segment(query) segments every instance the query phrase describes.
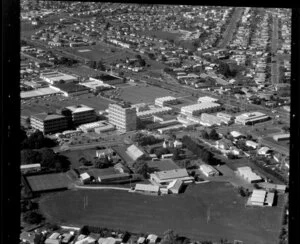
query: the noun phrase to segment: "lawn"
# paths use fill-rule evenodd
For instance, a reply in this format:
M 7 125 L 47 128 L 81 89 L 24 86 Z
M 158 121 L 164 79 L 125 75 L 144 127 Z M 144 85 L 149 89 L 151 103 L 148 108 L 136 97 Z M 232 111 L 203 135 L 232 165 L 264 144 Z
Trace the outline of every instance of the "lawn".
M 163 160 L 155 161 L 148 161 L 147 164 L 153 171 L 161 171 L 177 169 L 181 168 L 172 160 L 170 159 L 161 159 Z
M 131 86 L 133 87 L 128 87 L 121 90 L 120 93 L 120 98 L 126 101 L 134 103 L 154 103 L 154 100 L 159 97 L 167 96 L 171 95 L 169 91 L 165 89 L 152 86 Z
M 26 178 L 29 184 L 31 189 L 35 192 L 40 191 L 45 191 L 59 189 L 67 188 L 71 181 L 64 173 L 57 173 L 53 174 L 49 174 L 39 175 L 27 176 Z
M 244 241 L 244 243 L 269 244 L 276 244 L 281 225 L 281 215 L 283 204 L 283 200 L 281 196 L 278 201 L 279 206 L 270 208 L 252 207 L 245 207 L 246 199 L 239 196 L 230 184 L 218 183 L 205 183 L 207 184 L 193 185 L 189 186 L 184 194 L 177 195 L 157 196 L 149 196 L 113 190 L 85 190 L 69 191 L 47 196 L 40 201 L 40 209 L 49 220 L 55 221 L 66 224 L 102 226 L 103 227 L 126 230 L 134 232 L 143 232 L 154 233 L 161 235 L 166 229 L 174 229 L 178 234 L 199 240 L 218 240 L 221 238 L 226 238 L 231 241 L 235 239 Z M 88 205 L 84 210 L 83 205 L 83 200 L 86 195 L 88 198 Z

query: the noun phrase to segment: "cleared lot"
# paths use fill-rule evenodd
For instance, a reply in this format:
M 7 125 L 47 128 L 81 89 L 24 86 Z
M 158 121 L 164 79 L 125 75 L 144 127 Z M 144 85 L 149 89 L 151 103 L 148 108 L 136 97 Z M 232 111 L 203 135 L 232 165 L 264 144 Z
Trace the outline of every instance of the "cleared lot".
M 40 205 L 41 210 L 49 220 L 55 221 L 67 224 L 90 225 L 127 230 L 134 232 L 156 233 L 161 235 L 166 229 L 172 229 L 181 234 L 197 240 L 220 240 L 220 238 L 226 238 L 231 241 L 235 239 L 242 240 L 246 243 L 267 244 L 271 244 L 276 243 L 280 229 L 281 223 L 281 215 L 283 199 L 279 198 L 278 206 L 273 208 L 245 207 L 246 199 L 239 196 L 230 184 L 218 183 L 205 183 L 207 184 L 193 185 L 189 186 L 184 194 L 158 197 L 127 193 L 127 192 L 111 190 L 101 190 L 97 191 L 87 190 L 81 190 L 64 192 L 49 196 L 41 200 Z M 88 199 L 88 205 L 83 209 L 85 195 Z

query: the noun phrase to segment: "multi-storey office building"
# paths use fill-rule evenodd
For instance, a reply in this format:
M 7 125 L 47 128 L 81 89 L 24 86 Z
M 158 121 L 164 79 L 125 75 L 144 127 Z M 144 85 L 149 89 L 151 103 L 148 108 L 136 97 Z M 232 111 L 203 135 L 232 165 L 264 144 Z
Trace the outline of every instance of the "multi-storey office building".
M 117 130 L 124 132 L 136 130 L 137 126 L 137 117 L 136 108 L 134 108 L 128 105 L 118 104 L 109 104 L 108 110 L 109 110 L 108 114 L 109 122 L 114 125 L 115 125 Z
M 36 129 L 39 130 L 45 134 L 60 132 L 66 130 L 68 127 L 67 119 L 65 116 L 56 114 L 50 114 L 43 112 L 45 113 L 41 113 L 34 115 L 31 116 L 30 121 L 31 126 Z
M 73 126 L 78 126 L 82 124 L 93 122 L 96 120 L 96 114 L 94 109 L 87 106 L 80 104 L 82 105 L 72 106 L 66 107 L 66 110 L 68 110 L 71 112 L 69 116 L 71 116 Z

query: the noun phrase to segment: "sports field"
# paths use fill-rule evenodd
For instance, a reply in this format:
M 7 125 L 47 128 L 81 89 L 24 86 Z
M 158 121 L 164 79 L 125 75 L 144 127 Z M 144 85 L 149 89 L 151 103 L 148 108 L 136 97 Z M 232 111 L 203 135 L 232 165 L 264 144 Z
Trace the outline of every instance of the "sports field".
M 67 188 L 71 181 L 66 175 L 65 173 L 56 173 L 54 174 L 35 175 L 26 177 L 27 180 L 33 192 L 34 191 L 35 192 L 52 190 L 59 189 Z
M 218 183 L 205 183 L 207 184 L 193 185 L 189 186 L 184 194 L 177 195 L 157 196 L 149 196 L 113 190 L 82 190 L 62 192 L 54 195 L 50 195 L 40 200 L 40 208 L 44 215 L 50 220 L 66 224 L 87 225 L 100 226 L 110 228 L 128 230 L 134 232 L 154 233 L 161 235 L 166 229 L 173 229 L 180 235 L 184 235 L 197 240 L 220 240 L 220 238 L 226 238 L 231 241 L 235 239 L 244 241 L 244 243 L 267 244 L 275 244 L 277 240 L 281 225 L 281 215 L 283 204 L 283 199 L 279 198 L 279 206 L 270 208 L 252 207 L 245 207 L 246 199 L 238 195 L 236 191 L 230 184 Z M 88 204 L 84 209 L 84 197 L 88 198 Z
M 134 86 L 123 88 L 125 89 L 120 90 L 120 98 L 124 100 L 135 104 L 136 103 L 154 103 L 154 100 L 159 97 L 162 97 L 171 95 L 176 97 L 176 95 L 171 94 L 171 92 L 165 89 L 157 87 L 151 86 L 147 86 L 137 85 L 139 86 Z

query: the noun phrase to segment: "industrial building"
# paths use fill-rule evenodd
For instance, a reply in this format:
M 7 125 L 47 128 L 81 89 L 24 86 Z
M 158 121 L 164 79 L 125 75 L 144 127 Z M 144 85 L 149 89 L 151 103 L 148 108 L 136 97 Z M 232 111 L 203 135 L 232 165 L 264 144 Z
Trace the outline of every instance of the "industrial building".
M 227 124 L 227 121 L 221 118 L 211 114 L 203 113 L 202 113 L 200 117 L 200 124 L 204 126 L 211 126 L 215 125 L 219 126 L 223 124 Z
M 116 129 L 122 132 L 126 132 L 136 130 L 137 126 L 137 116 L 136 109 L 128 105 L 128 106 L 121 104 L 109 104 L 108 111 L 108 115 L 109 123 L 110 123 L 116 126 Z
M 53 85 L 56 84 L 60 83 L 61 81 L 65 81 L 63 82 L 68 83 L 73 82 L 78 80 L 78 78 L 74 76 L 66 74 L 56 71 L 51 71 L 49 72 L 45 72 L 40 74 L 40 78 L 49 83 Z
M 270 118 L 269 116 L 264 114 L 260 112 L 252 112 L 248 113 L 245 113 L 235 117 L 235 123 L 245 125 L 252 125 L 256 123 L 263 122 L 269 120 Z
M 258 190 L 254 189 L 252 194 L 249 200 L 249 202 L 251 205 L 262 206 L 266 205 L 269 206 L 273 206 L 274 202 L 274 200 L 275 194 L 271 192 L 268 192 L 264 190 Z
M 137 113 L 137 117 L 139 117 L 141 119 L 145 118 L 149 118 L 154 115 L 157 115 L 169 112 L 173 110 L 171 107 L 164 107 L 152 106 L 148 106 L 148 109 L 146 110 L 142 110 L 144 111 L 139 110 Z
M 204 97 L 199 97 L 197 101 L 198 101 L 198 103 L 212 102 L 216 102 L 219 100 L 217 99 L 212 97 L 206 96 L 202 96 Z
M 159 190 L 160 190 L 159 186 L 155 185 L 147 184 L 136 184 L 135 188 L 135 192 L 145 193 L 146 194 L 157 195 L 159 194 Z
M 284 134 L 282 134 L 274 135 L 273 138 L 275 141 L 280 141 L 289 140 L 290 138 L 290 134 L 288 133 Z
M 201 164 L 199 168 L 204 175 L 208 177 L 214 176 L 218 176 L 219 175 L 219 171 L 217 170 L 213 167 L 207 164 Z
M 263 180 L 260 176 L 253 172 L 251 168 L 247 166 L 243 166 L 245 167 L 241 167 L 237 168 L 237 173 L 246 180 L 250 183 L 254 183 L 261 182 Z
M 115 87 L 105 83 L 103 81 L 95 79 L 95 78 L 90 77 L 89 79 L 90 80 L 85 82 L 79 83 L 79 84 L 88 88 L 92 91 L 97 91 L 95 92 L 102 91 L 115 88 Z
M 203 102 L 201 103 L 195 104 L 182 107 L 181 109 L 181 113 L 185 115 L 190 116 L 198 115 L 204 112 L 210 112 L 210 113 L 219 111 L 221 109 L 221 105 L 217 103 L 211 102 Z
M 89 89 L 86 87 L 78 84 L 70 83 L 61 83 L 63 84 L 58 83 L 57 84 L 51 85 L 50 84 L 50 88 L 56 90 L 61 93 L 66 97 L 77 96 L 89 93 Z
M 150 179 L 155 183 L 159 185 L 167 185 L 173 181 L 179 179 L 183 181 L 185 183 L 190 183 L 194 181 L 194 178 L 189 176 L 187 170 L 185 169 L 173 169 L 175 170 L 161 171 L 150 174 Z
M 65 108 L 64 114 L 68 116 L 74 126 L 78 126 L 82 124 L 93 122 L 96 120 L 96 114 L 94 109 L 85 105 L 81 104 L 82 105 L 73 106 L 69 106 Z
M 54 114 L 44 112 L 42 113 L 36 114 L 31 116 L 30 121 L 31 127 L 40 131 L 44 133 L 45 134 L 60 132 L 66 130 L 68 127 L 67 119 L 66 117 L 62 115 Z
M 155 100 L 155 105 L 162 107 L 166 106 L 167 105 L 173 105 L 178 103 L 178 102 L 177 98 L 170 96 L 165 96 L 167 97 L 163 97 L 157 98 Z

